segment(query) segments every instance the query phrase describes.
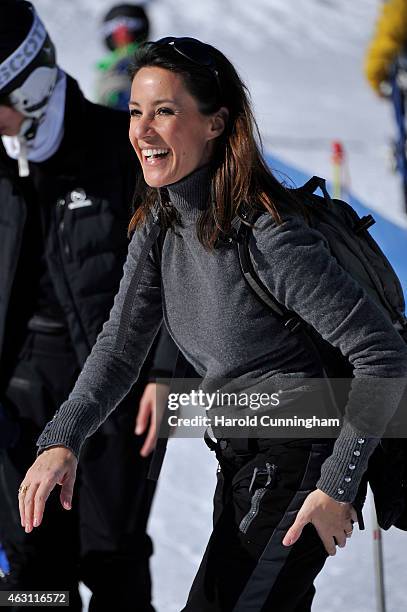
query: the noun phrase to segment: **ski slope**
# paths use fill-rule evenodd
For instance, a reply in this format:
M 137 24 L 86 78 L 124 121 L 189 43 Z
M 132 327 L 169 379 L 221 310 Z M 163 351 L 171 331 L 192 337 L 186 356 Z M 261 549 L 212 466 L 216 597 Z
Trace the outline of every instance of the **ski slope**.
M 407 231 L 407 219 L 403 211 L 398 178 L 386 166 L 387 146 L 394 132 L 390 106 L 375 97 L 366 84 L 362 72 L 363 55 L 381 2 L 376 0 L 234 0 L 155 0 L 148 3 L 153 26 L 152 39 L 170 34 L 196 36 L 219 47 L 235 64 L 249 86 L 267 154 L 272 155 L 272 163 L 297 181 L 315 174 L 331 179 L 332 169 L 330 148 L 333 140 L 342 141 L 346 151 L 349 176 L 348 187 L 358 204 L 376 213 L 383 219 L 377 231 L 387 242 L 393 262 L 407 283 L 404 247 Z M 201 440 L 171 440 L 149 528 L 155 542 L 155 554 L 152 562 L 155 603 L 159 612 L 180 612 L 210 531 L 211 503 L 215 465 L 212 457 Z M 60 64 L 80 81 L 86 94 L 92 98 L 93 65 L 105 52 L 98 38 L 98 24 L 102 14 L 112 3 L 105 0 L 34 0 L 35 5 L 46 23 L 57 46 Z M 355 534 L 347 548 L 328 561 L 325 570 L 318 579 L 314 612 L 339 612 L 346 608 L 350 612 L 367 612 L 375 608 L 371 535 L 368 524 L 367 532 Z M 400 612 L 407 609 L 407 590 L 401 578 L 407 575 L 406 535 L 394 530 L 385 536 L 386 583 L 388 595 L 388 612 Z

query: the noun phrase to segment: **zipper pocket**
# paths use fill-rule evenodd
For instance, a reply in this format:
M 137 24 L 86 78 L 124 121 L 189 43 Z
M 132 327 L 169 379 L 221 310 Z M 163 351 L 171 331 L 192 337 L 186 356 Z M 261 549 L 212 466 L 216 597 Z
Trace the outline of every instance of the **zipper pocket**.
M 257 476 L 266 475 L 267 479 L 265 485 L 255 491 L 252 497 L 249 512 L 244 516 L 239 525 L 240 532 L 246 534 L 250 526 L 258 514 L 260 507 L 260 503 L 266 492 L 275 481 L 276 466 L 267 462 L 266 465 L 266 469 L 262 468 L 254 468 L 253 475 L 249 488 L 249 493 L 250 493 L 255 483 Z

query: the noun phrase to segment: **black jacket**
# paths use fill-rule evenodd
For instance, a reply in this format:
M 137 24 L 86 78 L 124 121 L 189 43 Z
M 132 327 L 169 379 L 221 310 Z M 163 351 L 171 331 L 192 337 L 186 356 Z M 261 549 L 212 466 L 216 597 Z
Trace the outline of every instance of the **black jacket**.
M 138 161 L 128 141 L 128 114 L 96 105 L 86 100 L 73 79 L 68 76 L 65 115 L 65 135 L 57 153 L 43 163 L 30 163 L 30 175 L 34 185 L 35 196 L 39 201 L 45 237 L 45 258 L 56 297 L 63 310 L 79 363 L 83 365 L 109 312 L 120 281 L 128 244 L 127 229 L 132 207 L 132 197 L 139 168 Z M 3 352 L 6 321 L 20 252 L 30 196 L 18 175 L 17 162 L 8 158 L 1 144 L 0 155 L 0 356 Z M 86 206 L 72 206 L 76 199 L 86 200 Z

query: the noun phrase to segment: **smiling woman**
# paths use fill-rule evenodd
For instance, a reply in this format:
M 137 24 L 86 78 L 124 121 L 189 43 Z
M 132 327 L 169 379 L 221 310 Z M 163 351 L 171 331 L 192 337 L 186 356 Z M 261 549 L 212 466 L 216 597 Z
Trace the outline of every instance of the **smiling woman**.
M 198 221 L 198 235 L 201 242 L 211 248 L 221 234 L 227 233 L 241 203 L 254 204 L 256 198 L 277 222 L 280 222 L 279 208 L 287 204 L 292 212 L 303 213 L 303 205 L 286 190 L 269 171 L 256 142 L 255 135 L 260 140 L 246 87 L 231 62 L 216 48 L 191 38 L 166 37 L 155 43 L 147 43 L 140 47 L 135 57 L 132 78 L 132 91 L 130 105 L 130 140 L 142 164 L 144 180 L 139 181 L 135 197 L 135 213 L 130 224 L 130 232 L 145 221 L 157 198 L 156 188 L 173 184 L 207 164 L 211 177 L 211 205 Z M 170 218 L 175 212 L 169 205 L 162 214 Z M 166 191 L 158 193 L 166 199 Z
M 144 67 L 137 71 L 132 81 L 131 98 L 129 105 L 131 118 L 129 136 L 142 166 L 145 181 L 151 187 L 160 187 L 174 183 L 210 161 L 212 157 L 214 142 L 224 129 L 228 110 L 223 106 L 214 113 L 204 114 L 200 112 L 197 100 L 186 90 L 183 76 L 159 67 Z
M 24 523 L 40 525 L 46 499 L 56 483 L 62 484 L 61 500 L 71 503 L 76 464 L 84 440 L 94 432 L 133 384 L 163 318 L 181 352 L 203 378 L 202 387 L 211 386 L 211 381 L 232 381 L 234 390 L 253 390 L 254 380 L 270 391 L 282 379 L 294 386 L 297 415 L 304 411 L 306 378 L 323 378 L 320 360 L 305 348 L 300 334 L 293 334 L 250 292 L 241 274 L 235 228 L 246 221 L 246 212 L 259 212 L 249 243 L 252 262 L 267 291 L 349 358 L 356 378 L 403 378 L 407 372 L 407 348 L 390 321 L 330 253 L 323 235 L 309 224 L 302 201 L 280 184 L 268 169 L 255 136 L 256 128 L 247 91 L 231 62 L 216 48 L 191 38 L 168 38 L 141 46 L 135 57 L 130 110 L 130 139 L 143 169 L 135 196 L 136 211 L 129 226 L 132 237 L 120 289 L 109 317 L 71 394 L 39 438 L 39 456 L 22 483 L 19 502 Z M 354 506 L 369 459 L 378 442 L 372 415 L 381 414 L 389 421 L 403 393 L 404 381 L 383 401 L 372 384 L 366 389 L 353 384 L 338 440 L 296 439 L 261 438 L 252 430 L 237 438 L 221 426 L 207 442 L 219 459 L 218 486 L 215 496 L 216 525 L 183 612 L 310 611 L 315 590 L 313 584 L 327 557 L 346 544 L 357 518 Z M 161 258 L 151 247 L 160 232 L 163 236 Z M 363 406 L 370 408 L 359 418 Z

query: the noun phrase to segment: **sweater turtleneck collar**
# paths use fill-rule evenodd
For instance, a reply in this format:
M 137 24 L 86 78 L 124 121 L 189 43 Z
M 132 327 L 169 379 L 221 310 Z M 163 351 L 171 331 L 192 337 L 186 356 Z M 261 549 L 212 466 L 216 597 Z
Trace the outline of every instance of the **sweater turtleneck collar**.
M 179 181 L 163 188 L 168 194 L 169 199 L 171 203 L 181 215 L 183 221 L 197 221 L 202 211 L 208 207 L 210 199 L 211 177 L 210 165 L 206 165 L 199 168 Z

